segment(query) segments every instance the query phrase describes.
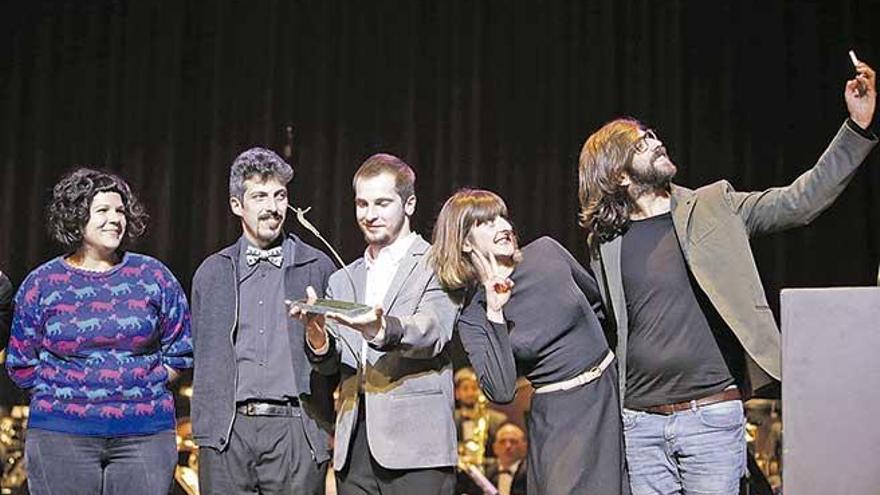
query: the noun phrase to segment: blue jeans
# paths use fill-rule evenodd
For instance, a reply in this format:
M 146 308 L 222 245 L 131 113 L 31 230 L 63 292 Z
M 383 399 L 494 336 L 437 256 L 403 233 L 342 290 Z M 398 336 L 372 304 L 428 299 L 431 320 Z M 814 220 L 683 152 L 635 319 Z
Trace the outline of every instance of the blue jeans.
M 28 474 L 28 487 L 32 495 L 103 495 L 167 495 L 170 488 L 177 459 L 175 431 L 168 431 L 149 435 L 122 437 L 92 437 L 30 428 L 27 432 L 25 451 Z
M 741 477 L 745 474 L 746 458 L 745 420 L 742 401 L 732 400 L 679 412 L 669 415 L 663 415 L 623 409 L 623 418 L 627 460 L 633 495 L 686 494 L 738 495 Z

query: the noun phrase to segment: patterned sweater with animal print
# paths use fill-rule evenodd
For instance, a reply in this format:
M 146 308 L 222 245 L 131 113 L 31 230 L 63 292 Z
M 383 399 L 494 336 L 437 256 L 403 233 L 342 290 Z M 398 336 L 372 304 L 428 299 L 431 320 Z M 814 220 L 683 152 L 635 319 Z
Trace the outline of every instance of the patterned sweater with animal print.
M 31 393 L 29 427 L 90 436 L 120 436 L 147 434 L 174 429 L 174 397 L 166 386 L 168 368 L 179 369 L 192 367 L 192 352 L 189 309 L 184 291 L 169 270 L 160 261 L 145 255 L 126 252 L 121 263 L 104 272 L 92 272 L 75 268 L 59 257 L 45 263 L 29 274 L 17 293 L 6 366 L 13 381 Z

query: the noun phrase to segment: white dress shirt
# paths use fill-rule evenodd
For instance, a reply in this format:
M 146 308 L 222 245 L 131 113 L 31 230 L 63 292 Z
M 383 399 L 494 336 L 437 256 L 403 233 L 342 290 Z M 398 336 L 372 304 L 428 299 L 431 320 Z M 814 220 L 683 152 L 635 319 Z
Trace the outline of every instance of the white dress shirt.
M 404 257 L 418 236 L 415 232 L 411 232 L 403 237 L 399 237 L 389 245 L 381 248 L 376 256 L 372 256 L 369 247 L 365 250 L 364 257 L 367 273 L 364 300 L 365 304 L 372 307 L 381 305 L 390 286 Z M 368 342 L 380 345 L 384 342 L 385 334 L 385 323 L 383 317 L 381 329 L 370 341 L 364 340 L 361 351 L 361 362 L 366 364 L 366 358 Z M 312 349 L 316 355 L 322 355 L 329 351 L 329 340 L 319 349 Z M 308 344 L 311 348 L 311 343 L 307 339 Z
M 417 237 L 413 231 L 403 237 L 399 237 L 389 245 L 381 248 L 374 258 L 371 254 L 369 247 L 365 250 L 364 259 L 367 271 L 366 276 L 366 286 L 364 298 L 364 303 L 372 307 L 381 305 L 404 257 Z M 376 336 L 368 342 L 380 345 L 384 342 L 385 334 L 385 325 L 383 317 L 382 325 Z M 366 363 L 367 343 L 366 338 L 362 345 L 362 363 Z
M 498 481 L 498 489 L 500 495 L 510 495 L 514 475 L 521 461 L 517 461 L 506 468 L 506 471 L 502 472 L 499 468 Z

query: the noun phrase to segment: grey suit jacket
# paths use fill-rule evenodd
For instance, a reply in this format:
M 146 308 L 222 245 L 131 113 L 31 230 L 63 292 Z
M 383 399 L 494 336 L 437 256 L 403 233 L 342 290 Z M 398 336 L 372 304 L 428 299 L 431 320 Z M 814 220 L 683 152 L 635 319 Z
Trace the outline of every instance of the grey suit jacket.
M 385 337 L 381 343 L 367 344 L 360 333 L 342 325 L 331 325 L 330 329 L 339 339 L 330 339 L 331 351 L 319 357 L 306 345 L 307 353 L 315 368 L 324 375 L 340 374 L 340 406 L 337 414 L 335 434 L 334 469 L 344 468 L 358 413 L 360 392 L 365 399 L 368 440 L 372 456 L 383 466 L 390 469 L 407 469 L 452 466 L 457 463 L 456 427 L 453 419 L 454 401 L 451 363 L 448 346 L 459 307 L 441 287 L 427 259 L 430 245 L 419 236 L 403 258 L 383 301 L 386 320 Z M 354 281 L 341 269 L 331 276 L 327 296 L 334 299 L 363 302 L 366 282 L 366 264 L 361 257 L 347 267 Z M 360 362 L 365 351 L 367 362 Z
M 812 169 L 804 173 L 788 186 L 755 192 L 738 192 L 725 180 L 694 190 L 673 186 L 671 207 L 674 226 L 684 258 L 699 285 L 740 342 L 746 352 L 750 383 L 743 392 L 747 395 L 769 382 L 769 376 L 780 381 L 782 374 L 779 330 L 768 304 L 749 243 L 751 237 L 808 224 L 833 203 L 851 179 L 862 161 L 877 143 L 877 139 L 867 139 L 852 129 L 845 122 Z M 620 370 L 620 400 L 625 397 L 628 323 L 621 273 L 621 237 L 601 245 L 599 258 L 592 261 L 592 268 L 598 279 L 608 314 L 613 314 L 616 325 L 617 354 Z

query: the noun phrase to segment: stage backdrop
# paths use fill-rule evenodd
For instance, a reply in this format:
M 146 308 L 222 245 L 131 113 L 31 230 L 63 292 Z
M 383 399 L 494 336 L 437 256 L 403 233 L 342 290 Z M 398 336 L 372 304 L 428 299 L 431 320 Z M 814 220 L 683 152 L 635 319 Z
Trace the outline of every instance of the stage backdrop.
M 880 69 L 880 4 L 866 1 L 693 2 L 641 1 L 287 1 L 70 1 L 6 1 L 0 26 L 0 265 L 18 284 L 29 270 L 60 251 L 45 235 L 44 208 L 50 189 L 60 175 L 78 163 L 118 171 L 132 183 L 152 214 L 147 236 L 134 247 L 166 262 L 187 288 L 201 259 L 237 238 L 241 229 L 228 208 L 227 180 L 229 163 L 243 149 L 260 144 L 283 152 L 288 124 L 293 127 L 295 177 L 291 189 L 294 205 L 313 207 L 309 217 L 350 260 L 362 253 L 363 242 L 354 222 L 350 178 L 368 155 L 381 151 L 398 154 L 417 170 L 418 208 L 414 227 L 428 238 L 441 202 L 460 186 L 492 188 L 506 198 L 524 240 L 551 234 L 584 260 L 583 233 L 576 227 L 576 162 L 583 140 L 605 122 L 623 114 L 637 117 L 654 126 L 680 169 L 677 182 L 693 188 L 725 177 L 741 190 L 786 184 L 812 165 L 846 117 L 843 82 L 854 73 L 846 50 L 851 49 Z M 754 241 L 758 262 L 774 308 L 780 287 L 862 285 L 874 283 L 880 251 L 880 151 L 875 151 L 833 208 L 807 228 Z M 288 220 L 288 227 L 313 243 L 312 237 Z

